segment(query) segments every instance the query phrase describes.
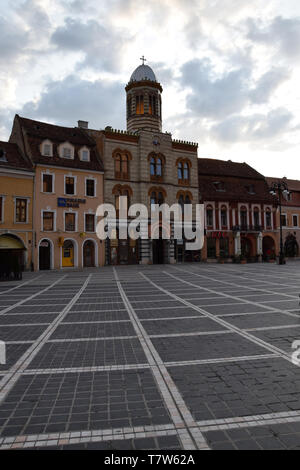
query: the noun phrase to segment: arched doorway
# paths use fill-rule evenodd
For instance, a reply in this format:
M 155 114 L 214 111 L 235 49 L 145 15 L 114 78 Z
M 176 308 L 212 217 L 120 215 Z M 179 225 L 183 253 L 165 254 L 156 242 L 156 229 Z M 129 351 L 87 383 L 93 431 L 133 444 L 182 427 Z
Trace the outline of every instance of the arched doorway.
M 263 239 L 263 259 L 266 260 L 273 258 L 275 259 L 275 243 L 273 238 L 269 236 L 265 236 Z
M 23 241 L 16 236 L 12 234 L 5 234 L 0 236 L 0 279 L 9 279 L 13 277 L 18 279 L 25 267 L 25 259 L 26 249 L 24 245 Z
M 39 270 L 50 270 L 51 268 L 51 242 L 46 239 L 42 239 L 39 245 Z
M 62 249 L 62 267 L 73 267 L 75 266 L 74 259 L 74 244 L 72 240 L 65 240 Z
M 250 258 L 252 255 L 252 244 L 250 239 L 246 237 L 242 237 L 244 238 L 241 238 L 241 255 L 246 258 Z
M 290 257 L 294 257 L 298 256 L 299 252 L 299 247 L 296 238 L 293 234 L 288 234 L 285 240 L 284 246 L 285 256 Z
M 84 242 L 83 249 L 83 266 L 86 267 L 94 267 L 95 265 L 95 245 L 93 241 L 91 240 L 87 240 Z

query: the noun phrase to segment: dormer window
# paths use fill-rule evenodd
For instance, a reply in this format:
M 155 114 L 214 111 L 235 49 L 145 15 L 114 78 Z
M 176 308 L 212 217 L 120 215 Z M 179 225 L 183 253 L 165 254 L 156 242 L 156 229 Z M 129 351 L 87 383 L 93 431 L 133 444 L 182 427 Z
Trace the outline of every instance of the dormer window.
M 42 143 L 42 145 L 41 152 L 43 156 L 52 157 L 53 155 L 53 147 L 52 143 L 48 140 L 47 140 Z
M 90 160 L 90 152 L 88 148 L 82 148 L 79 153 L 80 153 L 80 160 L 85 162 L 89 162 Z
M 248 193 L 253 195 L 254 193 L 255 195 L 255 188 L 253 184 L 249 184 L 251 185 L 246 186 L 246 189 Z
M 74 159 L 74 147 L 70 144 L 67 141 L 59 146 L 59 154 L 61 158 L 72 159 Z
M 66 158 L 71 158 L 71 149 L 67 147 L 64 147 L 63 150 L 63 157 Z
M 220 181 L 222 182 L 214 182 L 213 184 L 216 191 L 225 191 L 225 186 L 224 182 Z

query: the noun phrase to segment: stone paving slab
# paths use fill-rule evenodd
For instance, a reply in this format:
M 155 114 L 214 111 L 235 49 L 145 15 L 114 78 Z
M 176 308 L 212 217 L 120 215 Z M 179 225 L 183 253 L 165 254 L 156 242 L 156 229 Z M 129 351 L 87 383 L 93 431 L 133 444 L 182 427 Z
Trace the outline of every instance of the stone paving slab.
M 199 318 L 176 319 L 176 322 L 172 318 L 167 320 L 158 320 L 153 321 L 149 320 L 145 321 L 141 320 L 143 325 L 143 326 L 149 335 L 162 334 L 182 334 L 192 332 L 198 332 L 219 331 L 225 329 L 211 320 L 204 317 Z
M 293 349 L 292 350 L 292 345 L 293 341 L 300 340 L 300 325 L 295 327 L 270 330 L 253 332 L 253 335 L 258 338 L 262 339 L 268 343 L 273 345 L 285 351 L 292 353 Z M 298 323 L 296 318 L 294 323 Z
M 156 384 L 149 369 L 134 370 L 86 373 L 35 375 L 36 376 L 25 375 L 21 377 L 0 407 L 1 425 L 1 436 L 29 435 L 36 434 L 114 428 L 129 426 L 141 426 L 164 424 L 170 423 L 170 418 Z
M 295 410 L 300 410 L 300 378 L 299 369 L 281 358 L 252 361 L 242 361 L 237 363 L 197 365 L 193 365 L 182 367 L 169 367 L 168 370 L 183 396 L 195 419 L 202 420 L 232 417 Z
M 99 311 L 74 312 L 72 312 L 67 314 L 64 320 L 66 322 L 91 321 L 101 321 L 99 320 L 105 321 L 128 320 L 129 318 L 128 314 L 125 309 L 121 309 L 121 310 Z
M 19 358 L 23 355 L 25 351 L 29 348 L 30 344 L 26 343 L 24 344 L 20 343 L 18 344 L 7 344 L 6 347 L 6 364 L 0 364 L 0 371 L 6 371 L 10 369 L 11 367 L 15 365 Z
M 51 368 L 88 367 L 104 365 L 125 364 L 135 364 L 147 362 L 145 356 L 138 339 L 131 338 L 129 339 L 110 339 L 100 340 L 71 342 L 67 340 L 61 343 L 46 343 L 30 364 L 30 368 Z
M 75 325 L 77 324 L 72 323 L 68 325 L 64 324 L 59 325 L 58 327 L 51 336 L 49 340 L 56 339 L 63 339 L 98 338 L 105 338 L 123 336 L 136 336 L 135 330 L 130 322 L 123 322 L 121 323 L 115 322 L 113 323 L 94 323 Z M 1 334 L 1 327 L 0 329 L 0 336 Z
M 209 431 L 204 434 L 210 445 L 213 450 L 300 450 L 300 423 L 284 423 L 265 426 L 253 426 L 246 428 L 213 431 Z
M 42 323 L 49 324 L 57 317 L 57 313 L 53 314 L 18 314 L 12 315 L 10 314 L 0 315 L 0 325 L 15 324 L 24 324 L 24 326 L 29 325 L 32 323 Z
M 36 326 L 28 325 L 22 326 L 0 326 L 0 337 L 2 341 L 21 341 L 19 342 L 26 341 L 32 341 L 39 337 L 46 329 L 47 325 L 34 325 Z
M 266 353 L 265 349 L 234 333 L 215 336 L 210 335 L 192 336 L 187 336 L 158 338 L 153 338 L 152 342 L 164 361 L 185 361 L 197 359 L 227 358 L 258 354 L 257 355 Z

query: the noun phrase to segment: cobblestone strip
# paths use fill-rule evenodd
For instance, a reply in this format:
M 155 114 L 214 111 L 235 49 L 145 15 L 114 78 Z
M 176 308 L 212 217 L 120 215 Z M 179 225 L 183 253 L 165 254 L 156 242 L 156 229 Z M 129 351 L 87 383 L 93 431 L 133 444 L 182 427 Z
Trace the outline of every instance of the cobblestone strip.
M 58 446 L 91 442 L 100 442 L 118 440 L 134 439 L 177 435 L 180 440 L 182 433 L 182 429 L 177 429 L 171 424 L 167 425 L 143 426 L 100 430 L 57 433 L 30 435 L 15 436 L 3 438 L 0 438 L 0 450 L 11 449 L 33 448 L 48 446 Z
M 4 291 L 0 291 L 0 295 L 2 295 L 6 293 L 11 292 L 24 286 L 25 285 L 29 284 L 29 283 L 37 280 L 38 279 L 44 275 L 42 274 L 40 275 L 22 283 L 14 287 Z
M 34 294 L 10 306 L 9 306 L 2 310 L 0 310 L 0 315 L 2 315 L 15 308 L 36 297 L 44 292 L 45 292 L 54 286 L 67 276 L 65 275 L 64 275 L 45 288 Z
M 163 398 L 172 420 L 176 428 L 181 429 L 180 439 L 184 449 L 188 450 L 199 449 L 207 449 L 209 448 L 202 433 L 199 430 L 197 425 L 173 381 L 151 341 L 136 314 L 129 301 L 118 277 L 116 269 L 113 268 L 117 284 L 123 301 L 146 356 L 153 374 L 156 380 L 158 387 Z
M 238 428 L 256 426 L 261 426 L 296 422 L 300 421 L 300 411 L 292 411 L 290 412 L 280 412 L 267 414 L 239 417 L 220 419 L 203 421 L 199 421 L 198 424 L 202 432 L 217 430 L 222 430 Z
M 3 401 L 7 394 L 12 388 L 16 382 L 19 378 L 21 373 L 26 369 L 32 360 L 40 350 L 56 328 L 77 300 L 79 296 L 85 289 L 92 275 L 90 274 L 87 278 L 84 283 L 80 289 L 77 293 L 62 311 L 32 345 L 10 369 L 8 374 L 1 380 L 0 385 L 0 403 Z M 66 276 L 63 276 L 56 281 L 50 286 L 47 288 L 51 287 L 62 280 Z
M 166 293 L 171 297 L 179 301 L 185 305 L 194 309 L 209 318 L 235 333 L 264 348 L 280 356 L 286 360 L 293 364 L 292 360 L 291 355 L 280 349 L 270 344 L 231 324 L 227 322 L 221 318 L 214 315 L 199 307 L 192 304 L 160 286 L 147 277 L 145 274 L 141 273 L 142 276 L 150 282 L 153 286 L 157 286 L 158 289 Z M 211 290 L 212 289 L 202 287 L 184 280 L 165 271 L 163 273 L 183 283 L 185 283 L 199 289 L 204 289 L 216 294 L 221 295 L 227 296 L 227 294 L 223 294 L 219 292 Z

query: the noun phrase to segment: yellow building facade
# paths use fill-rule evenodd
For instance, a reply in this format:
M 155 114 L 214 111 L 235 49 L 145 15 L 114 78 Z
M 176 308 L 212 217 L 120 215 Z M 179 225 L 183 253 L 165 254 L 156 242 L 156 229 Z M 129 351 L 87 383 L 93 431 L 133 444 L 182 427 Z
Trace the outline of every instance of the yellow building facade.
M 0 142 L 0 265 L 4 270 L 4 265 L 10 265 L 12 270 L 17 263 L 21 270 L 28 270 L 32 268 L 32 262 L 34 249 L 33 214 L 33 192 L 34 174 L 32 166 L 28 160 L 22 155 L 16 145 L 4 142 Z

